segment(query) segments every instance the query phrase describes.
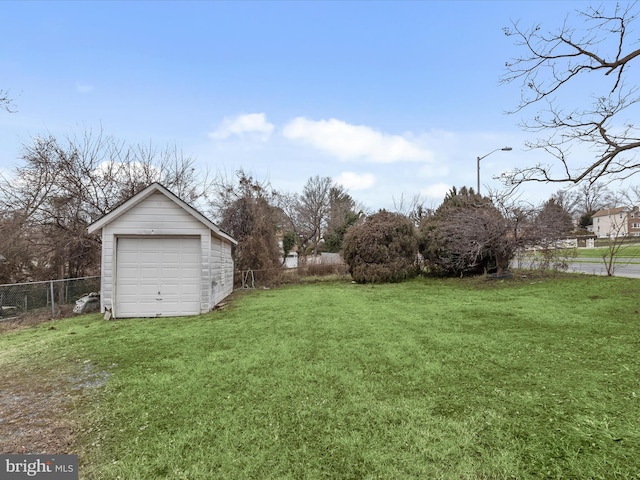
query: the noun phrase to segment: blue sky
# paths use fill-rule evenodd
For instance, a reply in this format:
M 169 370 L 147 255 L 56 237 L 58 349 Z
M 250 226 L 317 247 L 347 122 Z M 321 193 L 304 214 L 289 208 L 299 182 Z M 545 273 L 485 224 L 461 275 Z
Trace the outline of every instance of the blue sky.
M 527 151 L 523 143 L 532 136 L 517 128 L 520 117 L 504 114 L 519 101 L 518 85 L 498 86 L 505 62 L 519 53 L 501 29 L 517 19 L 525 25 L 541 22 L 551 28 L 560 24 L 568 12 L 589 5 L 584 2 L 541 1 L 537 2 L 364 2 L 151 2 L 28 2 L 3 2 L 2 40 L 0 44 L 0 89 L 11 91 L 17 113 L 0 112 L 0 171 L 6 172 L 18 165 L 21 145 L 44 133 L 62 137 L 98 129 L 131 143 L 177 146 L 196 159 L 197 167 L 231 176 L 239 167 L 283 191 L 299 192 L 309 176 L 329 176 L 346 187 L 353 197 L 370 209 L 391 208 L 401 200 L 421 194 L 429 206 L 438 206 L 450 186 L 476 185 L 476 158 L 503 146 L 513 147 L 511 152 L 498 151 L 481 161 L 482 191 L 501 186 L 491 178 L 517 165 L 530 165 L 544 159 L 543 153 Z M 520 194 L 533 202 L 541 202 L 563 185 L 526 185 Z

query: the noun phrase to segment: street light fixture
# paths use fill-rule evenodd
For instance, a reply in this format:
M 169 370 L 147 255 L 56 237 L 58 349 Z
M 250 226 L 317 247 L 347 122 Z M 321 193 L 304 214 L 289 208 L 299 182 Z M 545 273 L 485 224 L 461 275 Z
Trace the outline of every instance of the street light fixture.
M 477 157 L 477 192 L 476 192 L 479 196 L 480 192 L 480 161 L 490 155 L 498 151 L 510 151 L 513 149 L 510 147 L 502 147 L 504 148 L 500 148 L 496 149 L 481 157 Z

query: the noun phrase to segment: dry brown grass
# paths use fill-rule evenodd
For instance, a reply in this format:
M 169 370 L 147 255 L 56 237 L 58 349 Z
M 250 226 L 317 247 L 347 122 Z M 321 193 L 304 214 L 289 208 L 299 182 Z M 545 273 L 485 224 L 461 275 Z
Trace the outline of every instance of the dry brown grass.
M 31 371 L 25 372 L 12 369 L 0 372 L 0 449 L 1 454 L 33 454 L 37 453 L 60 454 L 70 453 L 74 435 L 74 427 L 70 413 L 74 409 L 75 394 L 80 392 L 73 389 L 72 381 L 61 372 L 51 371 Z M 12 319 L 7 319 L 0 322 L 0 334 L 23 329 L 56 319 L 72 316 L 72 306 L 62 306 L 54 319 L 50 310 L 45 309 L 24 313 Z
M 73 305 L 63 305 L 58 308 L 55 316 L 53 316 L 51 310 L 47 308 L 35 310 L 19 314 L 12 318 L 3 319 L 0 323 L 0 334 L 5 332 L 17 330 L 53 320 L 56 320 L 73 316 Z

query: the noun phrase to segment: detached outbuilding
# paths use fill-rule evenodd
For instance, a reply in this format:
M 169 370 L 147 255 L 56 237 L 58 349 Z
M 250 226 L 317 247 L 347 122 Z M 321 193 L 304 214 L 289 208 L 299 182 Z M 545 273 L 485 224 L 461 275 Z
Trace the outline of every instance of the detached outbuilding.
M 203 215 L 160 184 L 153 183 L 89 226 L 89 233 L 101 231 L 102 241 L 101 296 L 101 312 L 109 310 L 114 318 L 139 317 L 182 316 L 206 313 L 232 292 L 234 267 L 231 250 L 236 241 Z

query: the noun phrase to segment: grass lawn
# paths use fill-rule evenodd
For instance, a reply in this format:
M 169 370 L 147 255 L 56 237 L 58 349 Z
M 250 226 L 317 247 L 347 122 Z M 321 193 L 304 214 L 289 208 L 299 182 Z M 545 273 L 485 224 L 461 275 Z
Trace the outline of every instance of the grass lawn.
M 603 257 L 608 260 L 610 255 L 609 249 L 604 247 L 599 247 L 595 248 L 574 248 L 563 250 L 567 255 L 566 261 L 570 264 L 573 262 L 590 263 L 604 265 Z M 629 245 L 627 246 L 622 246 L 615 256 L 616 258 L 615 263 L 619 265 L 634 264 L 640 264 L 640 245 Z M 521 259 L 536 259 L 540 254 L 539 252 L 529 251 L 521 255 Z
M 499 283 L 473 279 L 421 279 L 390 285 L 362 285 L 334 282 L 237 293 L 225 310 L 188 318 L 104 321 L 97 314 L 58 322 L 0 335 L 0 376 L 44 379 L 65 378 L 78 387 L 70 393 L 69 415 L 76 422 L 78 433 L 72 450 L 79 454 L 82 479 L 534 479 L 640 479 L 640 279 L 569 275 L 552 278 L 519 278 Z
M 592 258 L 602 262 L 603 255 L 608 258 L 610 254 L 609 248 L 600 247 L 596 248 L 581 248 L 576 250 L 578 258 Z M 623 245 L 617 253 L 617 257 L 632 259 L 630 263 L 640 263 L 640 246 L 636 245 Z

